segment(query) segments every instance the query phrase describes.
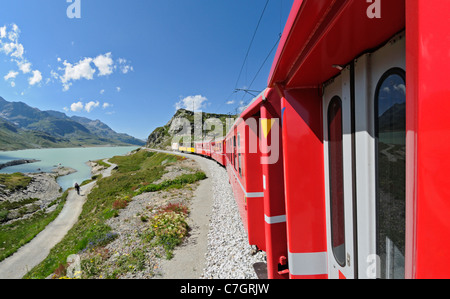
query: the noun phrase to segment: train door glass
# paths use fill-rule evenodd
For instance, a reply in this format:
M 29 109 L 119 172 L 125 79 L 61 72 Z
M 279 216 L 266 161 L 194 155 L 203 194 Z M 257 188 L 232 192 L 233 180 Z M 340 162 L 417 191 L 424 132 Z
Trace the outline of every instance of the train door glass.
M 352 169 L 353 165 L 352 154 L 351 113 L 350 80 L 350 69 L 344 69 L 341 74 L 325 87 L 323 111 L 324 127 L 325 178 L 326 196 L 328 263 L 328 273 L 330 278 L 354 278 L 355 273 L 354 252 L 353 196 L 353 190 Z
M 376 150 L 377 181 L 376 186 L 376 251 L 380 261 L 379 278 L 404 278 L 405 252 L 405 176 L 406 130 L 405 111 L 406 105 L 405 82 L 405 74 L 403 70 L 394 68 L 388 71 L 381 78 L 377 87 L 375 100 Z
M 372 53 L 361 56 L 355 62 L 355 80 L 356 166 L 356 175 L 358 231 L 357 238 L 358 242 L 359 270 L 357 275 L 361 278 L 404 278 L 405 258 L 405 220 L 406 130 L 406 87 L 405 72 L 406 66 L 405 57 L 406 53 L 404 32 L 393 38 L 384 46 Z

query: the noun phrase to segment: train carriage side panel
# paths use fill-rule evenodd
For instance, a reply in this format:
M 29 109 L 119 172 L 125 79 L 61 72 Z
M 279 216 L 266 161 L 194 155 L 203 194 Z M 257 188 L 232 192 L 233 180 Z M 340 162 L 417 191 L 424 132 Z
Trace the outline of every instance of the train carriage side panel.
M 259 116 L 254 116 L 241 122 L 238 128 L 237 142 L 240 147 L 240 153 L 238 153 L 237 160 L 239 164 L 238 173 L 243 179 L 244 187 L 246 191 L 246 209 L 248 220 L 248 225 L 249 243 L 256 246 L 262 250 L 266 251 L 264 219 L 264 209 L 262 168 L 260 162 L 260 158 L 261 154 L 259 146 L 259 137 L 258 133 L 259 121 Z
M 283 149 L 286 201 L 289 261 L 290 274 L 292 278 L 327 278 L 327 255 L 324 180 L 324 160 L 323 156 L 321 102 L 317 89 L 306 90 L 292 91 L 286 94 L 282 101 L 283 114 L 282 119 Z
M 234 130 L 230 130 L 230 131 L 227 135 L 227 162 L 226 167 L 229 179 L 238 208 L 244 227 L 248 232 L 248 220 L 245 203 L 246 199 L 245 195 L 246 195 L 245 191 L 235 171 L 235 152 L 234 141 L 235 137 Z
M 224 139 L 218 139 L 220 140 L 215 140 L 211 142 L 211 157 L 217 162 L 222 165 L 225 165 L 224 161 L 225 157 L 225 153 L 223 145 L 224 145 Z
M 406 7 L 406 106 L 406 158 L 406 192 L 407 196 L 406 241 L 406 265 L 405 270 L 407 278 L 450 278 L 450 189 L 448 181 L 450 165 L 450 143 L 448 138 L 450 130 L 449 116 L 450 112 L 450 80 L 448 74 L 450 67 L 450 37 L 449 33 L 450 21 L 449 16 L 450 2 L 445 0 L 424 1 L 420 0 L 406 0 Z
M 267 260 L 268 278 L 289 278 L 286 227 L 286 215 L 285 204 L 284 181 L 282 148 L 280 123 L 281 115 L 281 107 L 280 98 L 277 92 L 272 89 L 266 89 L 263 100 L 261 104 L 261 128 L 260 132 L 261 144 L 261 160 L 263 181 L 264 197 L 264 203 L 265 233 Z
M 250 146 L 249 133 L 251 137 L 250 140 L 257 140 L 257 131 L 248 128 L 247 124 L 241 119 L 240 119 L 232 130 L 228 134 L 226 139 L 227 151 L 226 155 L 227 159 L 227 170 L 229 178 L 241 217 L 243 223 L 248 235 L 248 241 L 250 245 L 256 245 L 260 250 L 265 250 L 264 227 L 264 207 L 262 187 L 262 180 L 259 151 L 248 152 Z

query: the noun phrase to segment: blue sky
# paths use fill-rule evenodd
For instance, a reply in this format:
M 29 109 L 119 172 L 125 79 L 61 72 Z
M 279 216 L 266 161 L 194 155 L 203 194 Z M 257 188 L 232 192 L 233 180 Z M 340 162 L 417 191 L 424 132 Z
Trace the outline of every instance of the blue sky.
M 9 101 L 21 101 L 43 110 L 54 110 L 103 121 L 113 129 L 144 139 L 157 127 L 166 124 L 177 108 L 195 105 L 196 110 L 215 113 L 233 113 L 253 97 L 243 92 L 234 93 L 235 88 L 249 88 L 253 90 L 264 90 L 275 52 L 274 51 L 250 87 L 252 81 L 275 43 L 286 22 L 293 0 L 270 0 L 267 7 L 245 64 L 242 68 L 245 56 L 266 1 L 260 0 L 81 0 L 81 18 L 68 18 L 66 9 L 72 4 L 62 0 L 0 0 L 0 96 Z

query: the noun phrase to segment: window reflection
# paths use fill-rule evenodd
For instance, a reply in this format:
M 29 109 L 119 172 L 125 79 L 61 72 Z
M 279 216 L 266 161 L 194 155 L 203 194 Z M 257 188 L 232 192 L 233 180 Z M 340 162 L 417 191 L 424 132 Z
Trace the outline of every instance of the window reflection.
M 406 101 L 405 72 L 400 69 L 391 69 L 381 79 L 377 89 L 376 106 L 377 169 L 377 252 L 381 262 L 380 278 L 404 278 L 405 250 L 405 158 L 406 148 L 405 143 L 406 137 Z
M 330 102 L 328 109 L 328 127 L 329 163 L 330 191 L 331 223 L 332 245 L 334 255 L 337 261 L 341 266 L 345 266 L 345 232 L 344 209 L 343 169 L 343 145 L 342 116 L 342 104 L 340 98 L 336 96 Z

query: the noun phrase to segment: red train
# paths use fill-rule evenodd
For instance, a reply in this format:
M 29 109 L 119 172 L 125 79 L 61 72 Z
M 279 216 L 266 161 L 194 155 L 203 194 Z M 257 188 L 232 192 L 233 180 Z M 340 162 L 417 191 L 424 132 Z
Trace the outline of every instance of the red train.
M 450 186 L 448 182 L 450 166 L 450 75 L 450 0 L 295 0 L 268 79 L 268 88 L 250 103 L 223 140 L 197 144 L 194 150 L 199 154 L 209 156 L 226 166 L 243 221 L 248 233 L 249 243 L 267 252 L 268 278 L 450 278 Z

